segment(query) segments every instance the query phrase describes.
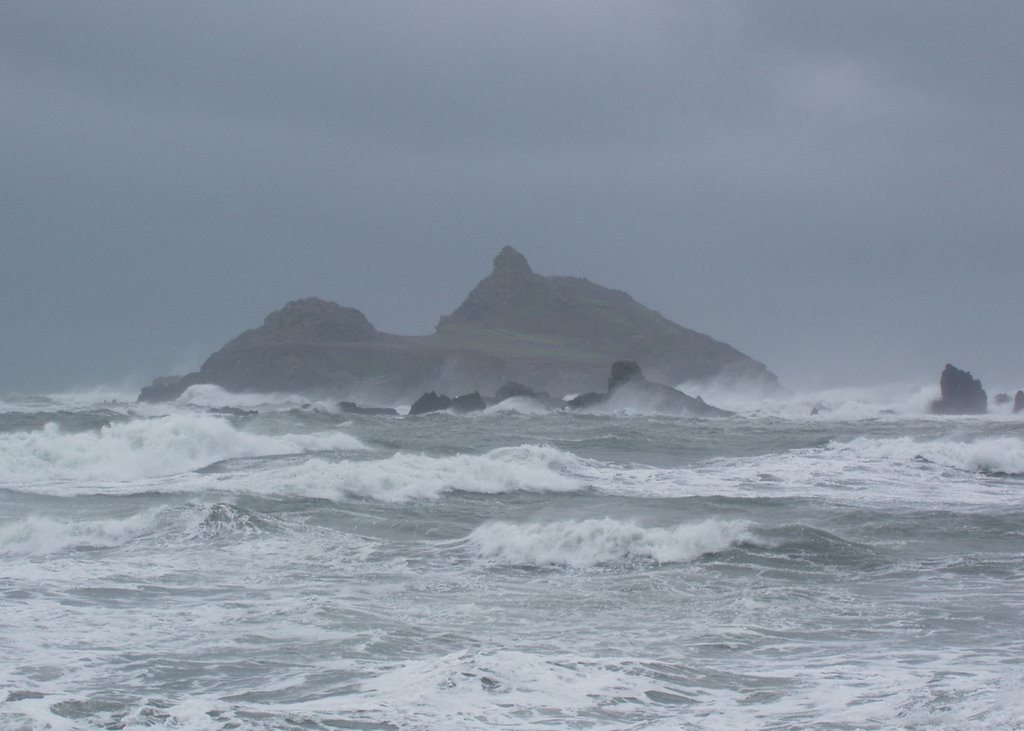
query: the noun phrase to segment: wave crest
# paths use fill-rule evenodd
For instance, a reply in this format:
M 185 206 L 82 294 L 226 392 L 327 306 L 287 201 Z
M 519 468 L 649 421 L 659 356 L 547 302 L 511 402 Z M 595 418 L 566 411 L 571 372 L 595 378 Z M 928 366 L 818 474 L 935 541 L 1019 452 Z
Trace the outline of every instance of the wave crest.
M 309 434 L 264 435 L 239 430 L 227 419 L 205 414 L 173 414 L 165 417 L 112 424 L 93 431 L 70 433 L 51 423 L 39 431 L 0 434 L 0 482 L 19 483 L 58 480 L 102 480 L 125 481 L 169 475 L 195 470 L 225 459 L 299 453 L 327 450 L 353 450 L 366 448 L 358 439 L 342 432 L 324 432 Z
M 581 460 L 570 454 L 548 446 L 524 445 L 519 447 L 499 448 L 481 455 L 464 454 L 439 457 L 420 454 L 398 453 L 381 460 L 355 460 L 340 462 L 316 458 L 267 473 L 268 485 L 271 492 L 334 500 L 350 497 L 361 497 L 388 502 L 403 502 L 416 499 L 434 499 L 451 492 L 494 494 L 513 492 L 570 492 L 583 489 L 585 484 L 576 474 Z
M 740 542 L 752 540 L 749 522 L 712 520 L 669 527 L 644 527 L 634 522 L 605 518 L 524 524 L 494 522 L 483 525 L 472 532 L 468 539 L 480 557 L 499 564 L 521 566 L 539 566 L 562 565 L 574 568 L 584 568 L 617 561 L 642 559 L 663 563 L 687 562 L 706 554 L 721 552 Z

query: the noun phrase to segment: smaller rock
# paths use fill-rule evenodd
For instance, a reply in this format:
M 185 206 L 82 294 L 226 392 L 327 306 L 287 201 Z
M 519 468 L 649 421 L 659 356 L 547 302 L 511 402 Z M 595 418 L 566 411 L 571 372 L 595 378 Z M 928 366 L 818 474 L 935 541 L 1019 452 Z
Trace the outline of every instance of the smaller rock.
M 453 399 L 449 396 L 431 391 L 422 395 L 410 408 L 409 415 L 415 415 L 450 410 L 456 413 L 467 413 L 486 409 L 486 404 L 479 392 L 461 395 Z
M 416 415 L 440 411 L 444 411 L 450 408 L 452 402 L 451 398 L 445 395 L 438 395 L 436 392 L 432 391 L 424 394 L 413 404 L 409 411 L 409 415 Z
M 1024 391 L 1018 390 L 1015 395 L 1014 400 L 1013 413 L 1019 413 L 1024 411 Z
M 993 402 L 997 405 L 1003 405 L 1007 404 L 1011 402 L 1011 397 L 1006 393 L 999 393 L 993 397 Z
M 343 413 L 361 415 L 383 415 L 392 416 L 399 414 L 394 408 L 380 407 L 367 407 L 361 406 L 353 402 L 345 401 L 339 402 L 339 408 Z
M 507 382 L 495 392 L 494 399 L 496 403 L 515 397 L 527 397 L 536 398 L 537 394 L 530 388 L 522 384 L 515 382 Z

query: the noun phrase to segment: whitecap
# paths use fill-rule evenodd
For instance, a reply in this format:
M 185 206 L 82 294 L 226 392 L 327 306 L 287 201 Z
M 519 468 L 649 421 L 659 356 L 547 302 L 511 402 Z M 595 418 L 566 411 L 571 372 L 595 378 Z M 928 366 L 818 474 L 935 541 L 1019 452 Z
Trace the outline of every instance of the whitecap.
M 738 543 L 752 540 L 749 522 L 712 520 L 668 527 L 645 527 L 634 522 L 606 518 L 522 524 L 503 522 L 487 523 L 474 530 L 467 540 L 480 558 L 499 564 L 528 566 L 563 565 L 579 569 L 617 561 L 641 559 L 663 563 L 686 562 L 707 554 L 720 552 Z
M 361 497 L 388 502 L 401 502 L 418 499 L 436 499 L 447 493 L 458 491 L 485 494 L 496 494 L 521 491 L 542 492 L 569 492 L 584 489 L 585 483 L 578 475 L 581 460 L 569 453 L 547 446 L 524 445 L 517 447 L 499 448 L 481 455 L 462 454 L 447 456 L 434 456 L 400 452 L 384 459 L 336 461 L 317 457 L 264 470 L 247 478 L 247 489 L 257 492 L 294 495 L 334 500 L 350 497 Z
M 205 414 L 176 413 L 160 418 L 114 423 L 94 431 L 70 433 L 51 423 L 40 430 L 0 434 L 0 483 L 28 483 L 61 480 L 101 480 L 128 481 L 192 471 L 225 459 L 299 453 L 327 450 L 355 450 L 366 448 L 357 438 L 340 431 L 299 434 L 263 435 L 237 429 L 229 420 Z

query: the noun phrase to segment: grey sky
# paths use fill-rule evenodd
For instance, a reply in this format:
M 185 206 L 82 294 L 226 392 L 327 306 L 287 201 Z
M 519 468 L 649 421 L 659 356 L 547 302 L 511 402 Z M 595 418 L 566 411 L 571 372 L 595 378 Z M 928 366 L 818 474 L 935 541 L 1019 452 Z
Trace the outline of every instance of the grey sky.
M 677 322 L 728 342 L 770 366 L 792 387 L 936 378 L 947 359 L 972 371 L 993 387 L 1024 387 L 1024 245 L 1024 4 L 1017 2 L 681 2 L 39 3 L 0 4 L 0 343 L 0 393 L 149 378 L 198 365 L 206 355 L 292 298 L 316 294 L 361 309 L 380 330 L 424 334 L 459 303 L 505 243 L 518 247 L 541 274 L 577 274 L 623 290 Z

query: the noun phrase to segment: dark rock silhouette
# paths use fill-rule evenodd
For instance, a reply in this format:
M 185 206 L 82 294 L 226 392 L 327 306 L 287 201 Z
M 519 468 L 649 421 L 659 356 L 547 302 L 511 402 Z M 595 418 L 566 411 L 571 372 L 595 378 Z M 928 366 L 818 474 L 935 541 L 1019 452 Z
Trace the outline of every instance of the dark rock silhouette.
M 566 405 L 572 409 L 585 409 L 590 408 L 604 404 L 607 400 L 607 393 L 588 392 L 583 394 L 578 395 L 568 401 Z
M 993 398 L 993 403 L 997 405 L 1004 405 L 1010 403 L 1012 399 L 1011 398 L 1008 393 L 998 393 Z
M 487 406 L 478 391 L 453 398 L 446 395 L 440 395 L 432 391 L 422 395 L 410 408 L 409 415 L 415 415 L 450 410 L 456 413 L 466 413 L 484 410 Z
M 359 415 L 389 415 L 387 416 L 399 415 L 396 409 L 385 407 L 369 407 L 361 406 L 353 402 L 343 401 L 339 403 L 339 410 L 344 413 Z
M 710 378 L 756 379 L 775 386 L 777 379 L 765 366 L 725 344 L 674 323 L 622 293 L 576 277 L 547 277 L 535 273 L 521 253 L 507 246 L 495 258 L 492 272 L 478 283 L 453 314 L 441 318 L 434 334 L 425 336 L 399 336 L 378 332 L 360 311 L 316 298 L 299 299 L 268 315 L 263 324 L 236 337 L 208 358 L 197 373 L 157 380 L 140 394 L 140 400 L 173 400 L 192 384 L 211 383 L 232 391 L 278 391 L 357 395 L 379 402 L 398 402 L 427 391 L 458 393 L 496 389 L 510 381 L 531 384 L 534 388 L 556 394 L 604 388 L 607 363 L 628 357 L 642 361 L 656 380 L 671 383 Z
M 611 376 L 608 382 L 608 392 L 632 380 L 646 380 L 638 363 L 632 360 L 618 361 L 612 364 L 611 372 Z
M 445 395 L 438 395 L 436 392 L 432 391 L 424 394 L 412 404 L 408 415 L 417 415 L 421 414 L 447 410 L 451 405 L 451 398 Z
M 1013 413 L 1019 413 L 1024 411 L 1024 391 L 1018 390 L 1015 395 L 1014 400 Z
M 979 379 L 974 379 L 970 373 L 959 369 L 947 363 L 940 379 L 941 398 L 932 403 L 932 412 L 938 414 L 958 415 L 969 414 L 982 414 L 987 412 L 988 397 Z
M 486 409 L 486 403 L 478 391 L 473 393 L 461 395 L 452 399 L 451 410 L 456 413 L 467 413 Z
M 533 398 L 537 397 L 537 393 L 528 387 L 518 382 L 507 382 L 500 387 L 494 394 L 494 402 L 499 403 L 510 398 L 519 397 L 528 397 Z
M 186 376 L 164 376 L 154 379 L 150 385 L 143 387 L 138 398 L 139 402 L 159 402 L 173 400 L 180 396 L 191 383 L 185 384 Z
M 585 409 L 599 407 L 611 410 L 634 410 L 664 414 L 714 416 L 729 416 L 733 413 L 709 405 L 700 397 L 695 398 L 669 386 L 647 381 L 637 361 L 618 361 L 612 365 L 607 394 L 587 393 L 572 399 L 567 405 L 574 409 Z

